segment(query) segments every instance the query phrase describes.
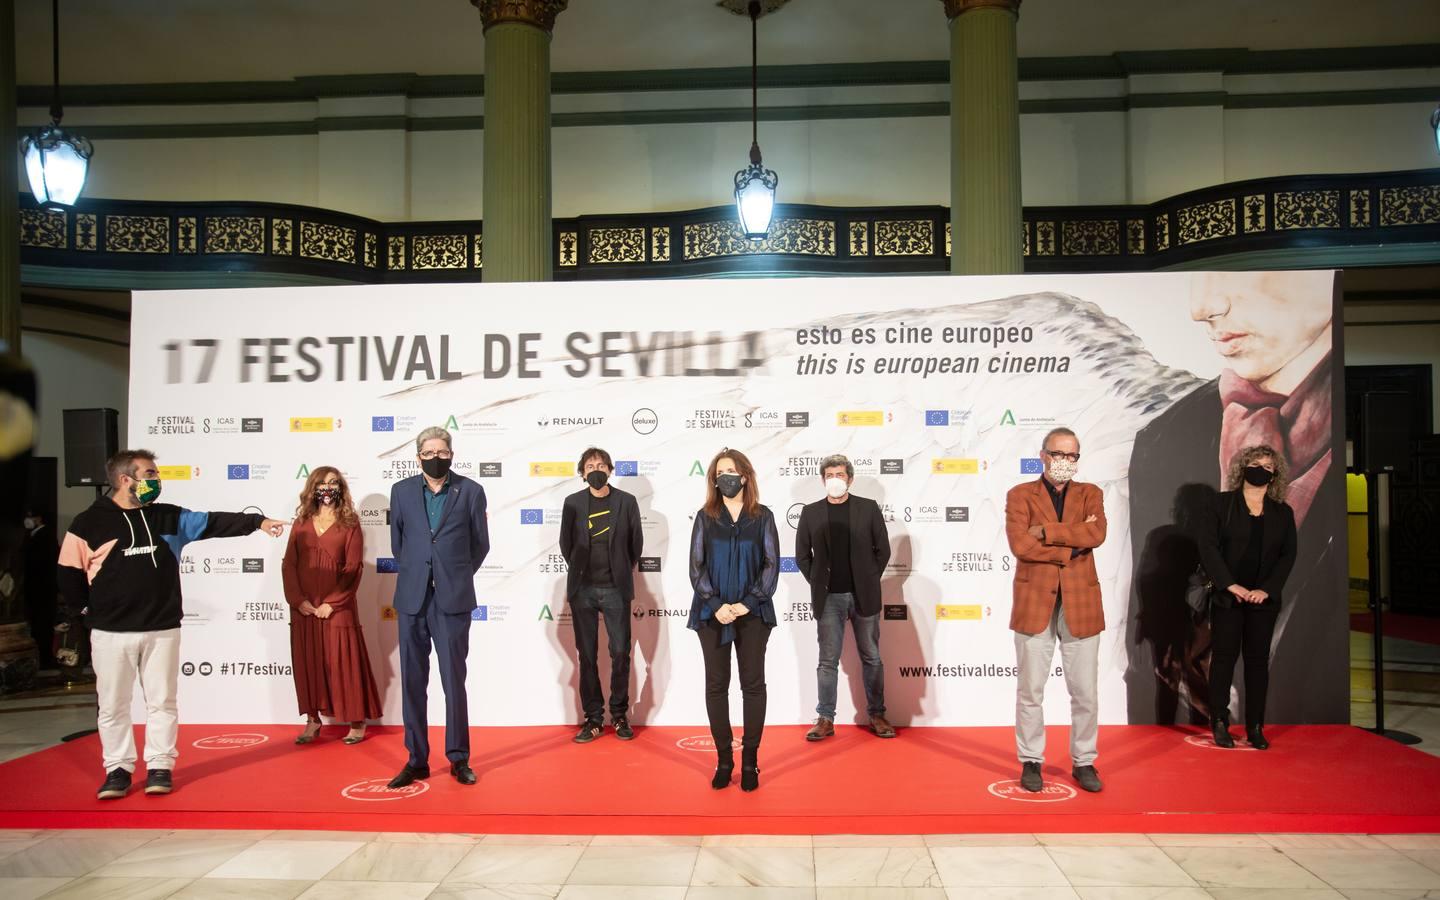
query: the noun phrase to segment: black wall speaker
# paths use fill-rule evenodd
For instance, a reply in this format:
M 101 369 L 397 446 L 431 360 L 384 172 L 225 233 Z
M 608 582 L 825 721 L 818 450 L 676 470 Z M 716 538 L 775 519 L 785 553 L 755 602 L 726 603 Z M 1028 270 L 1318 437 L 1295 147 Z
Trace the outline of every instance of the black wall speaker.
M 118 452 L 118 411 L 108 408 L 68 409 L 63 411 L 63 428 L 65 481 L 66 487 L 85 486 L 102 486 L 107 483 L 105 464 L 109 457 Z
M 1412 427 L 1414 397 L 1402 392 L 1365 392 L 1361 399 L 1361 430 L 1356 459 L 1356 467 L 1359 471 L 1372 473 L 1388 470 L 1407 470 L 1411 464 L 1413 440 Z

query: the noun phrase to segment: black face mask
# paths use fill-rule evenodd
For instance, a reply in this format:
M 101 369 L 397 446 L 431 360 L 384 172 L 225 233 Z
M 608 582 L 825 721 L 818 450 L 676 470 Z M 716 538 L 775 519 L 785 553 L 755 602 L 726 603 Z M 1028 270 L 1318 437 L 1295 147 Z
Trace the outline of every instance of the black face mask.
M 584 479 L 590 487 L 597 491 L 603 489 L 608 481 L 608 473 L 602 470 L 597 469 L 590 472 L 585 475 Z
M 1274 474 L 1263 467 L 1256 465 L 1246 467 L 1244 474 L 1245 481 L 1252 486 L 1265 486 L 1270 484 L 1274 477 Z
M 428 476 L 433 479 L 440 479 L 446 476 L 449 472 L 451 468 L 452 460 L 448 458 L 435 457 L 428 459 L 422 459 L 421 462 L 422 471 Z
M 733 498 L 740 494 L 743 487 L 740 475 L 731 473 L 718 475 L 716 483 L 717 488 L 722 495 L 727 498 Z

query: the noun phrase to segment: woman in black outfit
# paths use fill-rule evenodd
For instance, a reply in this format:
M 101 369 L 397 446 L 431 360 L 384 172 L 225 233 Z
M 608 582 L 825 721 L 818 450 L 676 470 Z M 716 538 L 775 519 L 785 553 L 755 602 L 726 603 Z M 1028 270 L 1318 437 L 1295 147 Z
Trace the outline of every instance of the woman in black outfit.
M 1292 508 L 1284 502 L 1288 485 L 1287 468 L 1283 457 L 1268 445 L 1245 447 L 1233 457 L 1226 480 L 1228 490 L 1217 495 L 1214 510 L 1196 540 L 1203 566 L 1214 586 L 1210 611 L 1213 639 L 1209 686 L 1212 731 L 1216 745 L 1227 748 L 1235 746 L 1229 730 L 1229 699 L 1236 661 L 1243 655 L 1245 663 L 1245 717 L 1248 742 L 1257 750 L 1270 747 L 1263 733 L 1271 644 L 1282 600 L 1282 590 L 1294 563 L 1296 551 L 1296 526 Z
M 765 652 L 771 629 L 777 624 L 773 603 L 779 572 L 778 532 L 772 511 L 758 502 L 758 488 L 753 467 L 743 453 L 725 448 L 708 466 L 706 504 L 695 514 L 690 549 L 689 571 L 694 593 L 688 627 L 698 633 L 704 659 L 707 713 L 719 760 L 711 786 L 719 790 L 730 784 L 734 766 L 729 701 L 732 644 L 738 663 L 743 700 L 742 790 L 753 791 L 759 786 L 758 750 L 766 713 Z

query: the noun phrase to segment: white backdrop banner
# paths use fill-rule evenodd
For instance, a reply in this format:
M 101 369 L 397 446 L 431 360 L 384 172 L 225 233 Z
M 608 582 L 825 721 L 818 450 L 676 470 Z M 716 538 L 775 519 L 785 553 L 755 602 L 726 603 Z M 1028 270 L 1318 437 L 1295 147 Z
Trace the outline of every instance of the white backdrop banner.
M 485 488 L 493 547 L 479 575 L 467 681 L 474 725 L 578 722 L 573 638 L 557 541 L 563 497 L 583 487 L 574 466 L 585 447 L 602 446 L 616 459 L 615 484 L 638 497 L 646 543 L 634 606 L 633 720 L 646 724 L 705 722 L 699 641 L 684 627 L 691 597 L 686 554 L 692 519 L 704 498 L 703 469 L 722 446 L 742 449 L 757 466 L 761 501 L 776 513 L 784 557 L 767 663 L 770 723 L 808 722 L 816 705 L 816 630 L 792 545 L 801 505 L 823 496 L 818 460 L 839 451 L 855 461 L 855 490 L 883 506 L 894 553 L 884 581 L 882 644 L 891 717 L 901 724 L 996 725 L 1014 721 L 1014 648 L 1008 625 L 1013 564 L 1002 524 L 1006 491 L 1038 475 L 1041 436 L 1057 424 L 1077 430 L 1083 447 L 1079 478 L 1104 488 L 1110 537 L 1095 553 L 1108 615 L 1100 666 L 1102 722 L 1144 721 L 1127 682 L 1157 680 L 1156 662 L 1139 660 L 1128 478 L 1137 432 L 1182 399 L 1201 395 L 1228 368 L 1259 385 L 1283 368 L 1329 366 L 1333 272 L 810 279 L 363 286 L 137 293 L 132 316 L 130 443 L 158 453 L 167 501 L 198 510 L 256 510 L 289 519 L 309 469 L 328 463 L 345 472 L 363 519 L 366 567 L 360 591 L 362 621 L 389 722 L 399 722 L 400 701 L 387 504 L 392 483 L 417 472 L 414 438 L 424 426 L 446 426 L 454 436 L 457 470 Z M 297 720 L 280 567 L 284 543 L 259 535 L 191 544 L 183 561 L 185 602 L 180 703 L 183 722 L 267 723 Z M 841 721 L 865 707 L 857 658 L 849 638 L 842 662 Z M 1304 600 L 1343 630 L 1343 543 L 1334 583 Z M 1068 702 L 1057 658 L 1046 716 L 1068 722 Z M 431 722 L 444 722 L 440 681 L 431 677 Z M 1220 465 L 1202 472 L 1172 476 L 1217 483 Z

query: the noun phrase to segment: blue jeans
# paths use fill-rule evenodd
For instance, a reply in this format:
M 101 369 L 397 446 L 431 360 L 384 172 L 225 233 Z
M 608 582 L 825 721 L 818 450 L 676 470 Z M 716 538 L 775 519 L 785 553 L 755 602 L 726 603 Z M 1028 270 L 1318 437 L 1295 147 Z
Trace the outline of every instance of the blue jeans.
M 827 594 L 823 611 L 817 621 L 819 647 L 817 716 L 835 719 L 839 659 L 842 648 L 846 620 L 851 622 L 857 647 L 862 664 L 863 677 L 869 716 L 884 716 L 884 670 L 879 650 L 880 613 L 870 616 L 857 615 L 853 593 Z

